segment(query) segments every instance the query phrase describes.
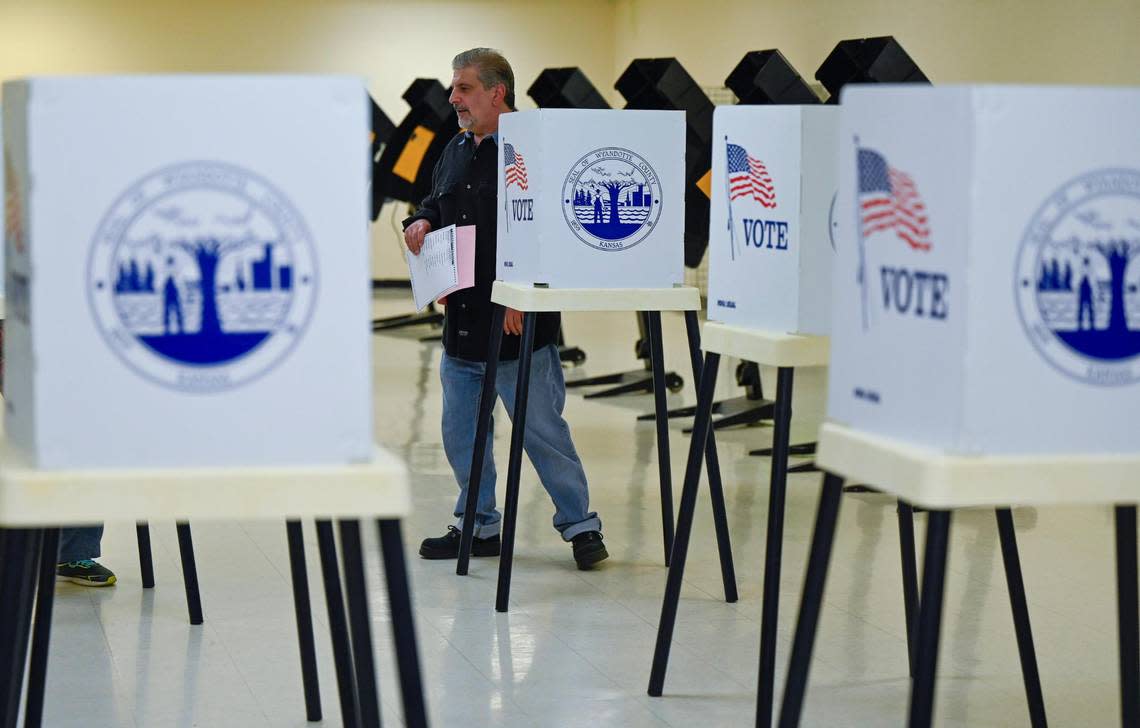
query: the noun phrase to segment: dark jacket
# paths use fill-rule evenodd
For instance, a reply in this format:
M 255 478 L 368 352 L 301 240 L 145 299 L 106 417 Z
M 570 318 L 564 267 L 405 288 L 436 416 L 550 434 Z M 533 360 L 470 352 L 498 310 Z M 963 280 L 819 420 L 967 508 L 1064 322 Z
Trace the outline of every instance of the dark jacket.
M 416 220 L 426 219 L 435 231 L 452 224 L 476 225 L 475 286 L 455 292 L 447 296 L 443 341 L 446 352 L 451 356 L 473 361 L 486 361 L 490 330 L 492 285 L 496 276 L 497 175 L 497 146 L 494 138 L 486 136 L 476 148 L 472 134 L 460 132 L 445 148 L 433 171 L 432 193 L 424 199 L 414 215 L 402 221 L 405 229 Z M 557 341 L 560 324 L 559 313 L 540 313 L 537 317 L 534 344 L 535 350 Z M 506 360 L 518 359 L 521 337 L 504 333 L 499 358 Z

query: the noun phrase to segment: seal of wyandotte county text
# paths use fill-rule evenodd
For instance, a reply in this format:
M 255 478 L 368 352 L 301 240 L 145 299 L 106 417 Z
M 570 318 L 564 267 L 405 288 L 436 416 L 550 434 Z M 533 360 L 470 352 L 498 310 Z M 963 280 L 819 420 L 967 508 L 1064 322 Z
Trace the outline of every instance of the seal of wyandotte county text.
M 1079 381 L 1102 386 L 1128 385 L 1140 380 L 1140 267 L 1133 262 L 1140 257 L 1140 169 L 1103 169 L 1092 171 L 1068 181 L 1047 198 L 1029 222 L 1021 240 L 1015 270 L 1015 295 L 1021 321 L 1033 346 L 1053 368 Z
M 619 251 L 631 248 L 649 236 L 659 221 L 662 207 L 661 183 L 656 172 L 646 160 L 635 152 L 619 147 L 603 147 L 582 156 L 573 166 L 565 178 L 562 191 L 562 207 L 566 223 L 577 238 L 590 247 L 605 251 Z
M 193 394 L 231 390 L 255 380 L 285 359 L 303 336 L 317 297 L 317 268 L 312 235 L 295 205 L 265 177 L 229 163 L 199 161 L 176 164 L 150 173 L 124 191 L 105 214 L 90 244 L 87 289 L 94 320 L 110 349 L 136 373 L 163 386 Z

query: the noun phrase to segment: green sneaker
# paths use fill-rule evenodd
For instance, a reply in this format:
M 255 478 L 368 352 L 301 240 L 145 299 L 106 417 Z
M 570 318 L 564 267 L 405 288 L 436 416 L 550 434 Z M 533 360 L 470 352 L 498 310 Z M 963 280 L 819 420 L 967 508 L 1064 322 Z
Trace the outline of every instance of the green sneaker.
M 59 563 L 56 570 L 57 578 L 86 586 L 99 587 L 110 586 L 116 584 L 116 577 L 114 573 L 100 564 L 90 559 L 85 559 L 77 561 Z

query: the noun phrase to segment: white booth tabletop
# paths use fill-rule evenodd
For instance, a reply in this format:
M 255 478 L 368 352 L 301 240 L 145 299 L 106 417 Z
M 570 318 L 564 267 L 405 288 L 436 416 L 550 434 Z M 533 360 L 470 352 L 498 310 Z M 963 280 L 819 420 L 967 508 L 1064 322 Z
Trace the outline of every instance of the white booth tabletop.
M 821 428 L 815 462 L 819 468 L 885 491 L 915 505 L 936 509 L 1014 505 L 1088 504 L 1124 504 L 1140 502 L 1140 455 L 1107 454 L 1006 456 L 978 456 L 952 455 L 826 422 Z
M 32 467 L 5 439 L 0 440 L 0 524 L 9 527 L 26 527 L 83 524 L 105 520 L 142 520 L 163 518 L 220 520 L 319 517 L 323 518 L 352 517 L 399 518 L 411 513 L 411 499 L 406 467 L 401 459 L 381 448 L 375 447 L 373 461 L 365 464 L 263 467 L 127 469 L 42 470 Z
M 783 367 L 826 366 L 829 360 L 829 338 L 825 336 L 812 336 L 763 331 L 708 321 L 704 326 L 701 339 L 703 350 L 740 358 L 769 366 Z

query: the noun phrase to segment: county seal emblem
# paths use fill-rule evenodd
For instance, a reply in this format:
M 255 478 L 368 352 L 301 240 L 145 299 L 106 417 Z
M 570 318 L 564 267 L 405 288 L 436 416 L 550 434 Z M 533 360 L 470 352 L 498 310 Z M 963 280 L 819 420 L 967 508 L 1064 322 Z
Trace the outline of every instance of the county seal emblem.
M 1057 370 L 1080 381 L 1101 386 L 1122 386 L 1140 380 L 1140 268 L 1133 263 L 1140 255 L 1140 171 L 1131 169 L 1101 169 L 1073 178 L 1050 195 L 1029 222 L 1022 237 L 1017 258 L 1014 283 L 1016 302 L 1023 326 L 1035 349 Z
M 573 165 L 563 184 L 562 207 L 566 223 L 577 238 L 592 248 L 604 251 L 619 251 L 631 248 L 647 238 L 658 222 L 662 207 L 661 187 L 658 175 L 645 159 L 633 151 L 617 147 L 603 147 L 584 155 Z
M 92 315 L 109 348 L 136 373 L 162 386 L 192 393 L 210 393 L 235 389 L 259 377 L 287 357 L 302 336 L 313 310 L 317 291 L 317 268 L 312 238 L 300 213 L 287 197 L 265 178 L 235 165 L 219 162 L 185 162 L 154 171 L 125 190 L 106 212 L 91 242 L 87 288 Z

